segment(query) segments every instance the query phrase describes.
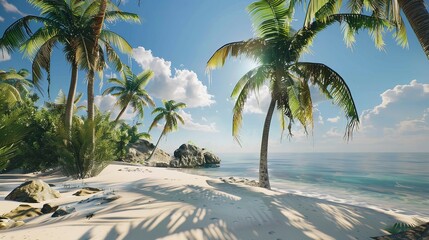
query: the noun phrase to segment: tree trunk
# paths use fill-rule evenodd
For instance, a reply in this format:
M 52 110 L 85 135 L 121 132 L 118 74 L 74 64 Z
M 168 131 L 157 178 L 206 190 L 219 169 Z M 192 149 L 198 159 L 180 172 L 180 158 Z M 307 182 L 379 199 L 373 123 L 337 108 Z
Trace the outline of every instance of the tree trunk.
M 115 122 L 118 122 L 121 116 L 122 116 L 126 109 L 128 105 L 126 105 L 120 112 L 115 120 Z
M 408 20 L 428 59 L 429 59 L 429 14 L 427 10 L 423 0 L 398 0 L 399 5 Z
M 73 115 L 73 110 L 74 100 L 76 91 L 78 72 L 78 67 L 76 62 L 72 62 L 72 69 L 70 85 L 66 104 L 65 115 L 65 120 L 64 118 L 65 124 L 65 129 L 69 137 L 70 136 L 71 136 L 72 123 Z
M 271 100 L 267 114 L 265 119 L 262 138 L 261 145 L 260 157 L 259 176 L 259 187 L 270 189 L 270 186 L 268 170 L 268 159 L 267 161 L 268 153 L 268 147 L 269 133 L 271 121 L 273 114 L 275 106 L 276 101 L 272 98 Z
M 95 125 L 93 124 L 94 120 L 94 81 L 95 71 L 97 70 L 99 58 L 98 43 L 99 38 L 101 33 L 106 12 L 107 4 L 107 0 L 101 0 L 99 10 L 95 18 L 96 19 L 92 27 L 94 32 L 94 40 L 91 53 L 93 57 L 93 61 L 91 64 L 88 74 L 88 84 L 87 88 L 88 106 L 88 119 L 92 127 L 92 132 L 90 141 L 95 147 Z
M 146 160 L 147 161 L 149 161 L 152 157 L 154 154 L 161 139 L 165 132 L 165 125 L 164 128 L 156 144 L 154 149 L 151 154 Z

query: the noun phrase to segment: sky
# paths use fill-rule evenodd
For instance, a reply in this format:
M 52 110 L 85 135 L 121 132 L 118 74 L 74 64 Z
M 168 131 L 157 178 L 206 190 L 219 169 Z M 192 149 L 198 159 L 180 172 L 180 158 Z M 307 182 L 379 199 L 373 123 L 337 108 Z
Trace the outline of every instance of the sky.
M 187 123 L 161 141 L 160 147 L 171 153 L 182 144 L 190 142 L 218 153 L 259 153 L 262 129 L 269 100 L 268 87 L 262 87 L 258 94 L 250 96 L 244 111 L 243 123 L 240 134 L 241 146 L 231 137 L 233 100 L 230 96 L 236 81 L 257 64 L 243 57 L 238 59 L 229 58 L 224 67 L 206 73 L 206 62 L 217 49 L 226 43 L 252 38 L 254 34 L 249 16 L 245 9 L 253 0 L 170 0 L 156 1 L 142 0 L 139 7 L 136 0 L 122 0 L 120 7 L 123 11 L 133 12 L 140 16 L 141 24 L 119 23 L 106 25 L 110 29 L 125 37 L 133 48 L 132 56 L 122 56 L 122 60 L 137 74 L 146 69 L 151 69 L 156 73 L 146 89 L 160 107 L 163 99 L 172 99 L 188 104 L 180 113 Z M 360 126 L 349 142 L 343 139 L 346 123 L 343 112 L 330 101 L 322 98 L 315 90 L 313 95 L 314 111 L 314 128 L 306 134 L 298 123 L 294 125 L 292 138 L 281 132 L 276 112 L 271 124 L 268 152 L 427 152 L 429 137 L 429 63 L 410 26 L 406 22 L 409 43 L 407 48 L 403 48 L 396 43 L 390 31 L 383 34 L 386 45 L 382 51 L 377 50 L 367 31 L 360 31 L 352 48 L 348 48 L 344 42 L 340 25 L 332 25 L 317 36 L 309 54 L 304 55 L 301 60 L 324 63 L 333 69 L 345 79 L 350 88 L 360 116 Z M 51 67 L 52 74 L 51 101 L 61 89 L 67 93 L 70 79 L 70 67 L 65 60 L 60 45 L 54 51 Z M 28 14 L 38 14 L 37 10 L 33 8 L 24 0 L 0 0 L 0 29 L 2 33 L 11 23 Z M 95 88 L 97 106 L 103 111 L 109 111 L 114 119 L 120 110 L 115 104 L 116 98 L 110 95 L 104 96 L 100 95 L 109 85 L 106 79 L 119 74 L 108 68 Z M 31 69 L 31 62 L 18 51 L 0 56 L 0 69 L 19 68 Z M 143 120 L 137 118 L 130 107 L 121 118 L 131 124 L 141 122 L 140 130 L 146 132 L 153 119 L 150 108 L 146 108 Z M 298 6 L 292 27 L 299 30 L 303 21 L 303 6 Z M 83 104 L 85 100 L 86 85 L 84 72 L 79 72 L 78 92 L 84 92 Z M 151 131 L 152 141 L 156 141 L 161 131 L 160 127 Z M 45 95 L 40 102 L 48 101 L 45 83 Z

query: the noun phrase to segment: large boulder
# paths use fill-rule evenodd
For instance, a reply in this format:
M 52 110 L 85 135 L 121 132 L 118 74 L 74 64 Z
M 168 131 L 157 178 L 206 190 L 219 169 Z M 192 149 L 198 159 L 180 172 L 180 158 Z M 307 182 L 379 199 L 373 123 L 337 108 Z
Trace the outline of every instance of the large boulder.
M 60 198 L 60 193 L 52 188 L 46 183 L 41 180 L 31 180 L 26 182 L 22 184 L 16 188 L 10 193 L 5 197 L 5 200 L 9 200 L 23 202 L 34 203 L 38 203 L 46 201 L 51 199 Z
M 207 151 L 203 148 L 203 149 L 191 144 L 182 144 L 178 149 L 174 151 L 174 155 L 175 159 L 171 160 L 170 167 L 181 168 L 209 167 L 218 167 L 221 161 L 218 157 L 211 153 Z
M 149 166 L 161 167 L 165 167 L 169 166 L 171 160 L 171 156 L 167 153 L 161 149 L 157 148 L 154 154 L 150 160 L 146 161 L 149 157 L 155 147 L 155 145 L 145 140 L 140 139 L 135 143 L 129 145 L 128 150 L 128 154 L 124 160 L 125 162 L 140 163 Z

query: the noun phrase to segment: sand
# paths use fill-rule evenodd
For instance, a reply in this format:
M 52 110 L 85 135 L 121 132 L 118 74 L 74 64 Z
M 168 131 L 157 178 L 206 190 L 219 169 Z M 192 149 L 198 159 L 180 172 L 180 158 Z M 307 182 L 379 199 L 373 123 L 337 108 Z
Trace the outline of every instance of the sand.
M 50 214 L 24 219 L 25 225 L 7 230 L 0 231 L 0 239 L 59 239 L 63 240 L 72 239 L 203 239 L 346 239 L 364 239 L 385 234 L 384 229 L 399 221 L 412 223 L 415 216 L 402 215 L 393 211 L 365 208 L 263 189 L 246 185 L 230 183 L 208 177 L 192 175 L 169 169 L 110 164 L 99 176 L 81 181 L 58 176 L 42 176 L 34 174 L 0 174 L 0 215 L 7 213 L 23 203 L 3 200 L 5 196 L 14 188 L 28 179 L 39 178 L 48 183 L 55 184 L 55 189 L 61 192 L 62 198 L 29 205 L 40 208 L 46 203 L 71 207 L 75 207 L 77 211 L 65 216 L 52 218 Z M 100 204 L 100 201 L 78 202 L 94 196 L 105 196 L 110 194 L 121 196 L 116 201 Z M 85 196 L 77 196 L 71 195 L 84 186 L 100 188 L 105 191 Z

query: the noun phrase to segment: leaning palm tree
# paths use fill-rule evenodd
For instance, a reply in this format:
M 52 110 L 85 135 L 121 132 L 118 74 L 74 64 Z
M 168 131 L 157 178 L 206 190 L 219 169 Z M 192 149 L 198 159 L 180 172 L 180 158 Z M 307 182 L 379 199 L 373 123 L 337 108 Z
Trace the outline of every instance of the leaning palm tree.
M 228 43 L 217 50 L 209 60 L 207 64 L 208 70 L 223 66 L 228 56 L 237 57 L 243 55 L 255 60 L 260 65 L 245 74 L 235 86 L 232 95 L 236 100 L 233 110 L 233 125 L 232 134 L 239 143 L 239 130 L 241 126 L 243 110 L 249 94 L 256 91 L 266 83 L 269 87 L 271 94 L 271 99 L 264 123 L 261 143 L 259 173 L 259 187 L 270 188 L 267 159 L 269 132 L 273 112 L 277 108 L 281 116 L 281 126 L 282 130 L 288 129 L 290 136 L 292 124 L 296 119 L 303 125 L 306 132 L 308 127 L 313 128 L 313 107 L 310 92 L 310 85 L 318 87 L 323 94 L 344 110 L 347 120 L 345 138 L 349 138 L 359 122 L 358 115 L 351 93 L 344 79 L 336 72 L 322 63 L 300 62 L 300 58 L 318 32 L 334 22 L 340 22 L 350 29 L 356 31 L 363 27 L 368 27 L 374 30 L 381 28 L 385 25 L 385 21 L 373 17 L 354 14 L 337 14 L 328 16 L 322 21 L 316 21 L 295 32 L 290 26 L 294 7 L 293 3 L 286 4 L 287 0 L 260 0 L 249 5 L 247 9 L 251 16 L 256 37 L 245 41 Z
M 181 102 L 176 103 L 174 100 L 163 101 L 164 107 L 159 107 L 153 110 L 151 114 L 158 113 L 155 117 L 149 129 L 149 133 L 153 127 L 157 126 L 162 119 L 166 120 L 164 126 L 160 136 L 151 154 L 146 161 L 150 160 L 155 152 L 160 141 L 162 137 L 171 132 L 177 130 L 178 126 L 178 120 L 183 124 L 185 124 L 184 120 L 181 115 L 177 113 L 178 110 L 186 107 L 186 104 Z
M 111 94 L 114 96 L 119 98 L 117 104 L 120 106 L 121 110 L 115 120 L 115 122 L 119 122 L 118 121 L 125 111 L 129 104 L 134 108 L 134 112 L 138 112 L 140 118 L 143 118 L 144 114 L 143 108 L 149 105 L 153 107 L 155 106 L 155 103 L 144 88 L 148 83 L 150 79 L 154 76 L 154 72 L 150 70 L 143 71 L 139 75 L 135 75 L 128 66 L 125 66 L 121 74 L 123 79 L 111 78 L 108 81 L 117 85 L 107 88 L 103 93 L 103 95 Z
M 42 69 L 46 71 L 48 83 L 50 83 L 50 63 L 52 50 L 58 43 L 62 45 L 67 60 L 71 65 L 71 78 L 67 101 L 65 119 L 65 126 L 70 132 L 73 113 L 73 102 L 76 90 L 79 69 L 101 71 L 106 65 L 106 60 L 111 61 L 118 72 L 122 69 L 122 64 L 118 56 L 113 47 L 117 47 L 121 52 L 129 53 L 133 50 L 126 40 L 114 32 L 104 29 L 101 31 L 99 39 L 95 42 L 93 27 L 96 17 L 99 1 L 63 0 L 28 0 L 30 4 L 42 11 L 40 16 L 28 15 L 18 20 L 6 29 L 3 36 L 0 40 L 0 46 L 10 52 L 19 47 L 32 61 L 32 71 L 33 81 L 36 85 L 42 78 Z M 106 13 L 111 21 L 120 20 L 139 22 L 139 19 L 137 15 L 120 11 L 116 6 L 109 1 L 108 3 L 112 10 Z M 98 52 L 98 59 L 96 67 L 92 65 L 94 56 L 88 48 L 94 46 Z M 38 22 L 43 25 L 33 33 L 30 27 L 30 22 Z
M 23 94 L 27 94 L 29 88 L 34 85 L 27 79 L 26 79 L 29 74 L 28 70 L 24 69 L 17 71 L 15 69 L 11 69 L 7 71 L 0 70 L 0 87 L 2 94 L 1 98 L 8 102 L 13 102 L 20 101 Z
M 405 15 L 424 51 L 425 55 L 429 58 L 429 13 L 424 0 L 347 0 L 349 10 L 353 13 L 361 13 L 368 10 L 372 11 L 374 16 L 386 19 L 393 22 L 396 29 L 396 33 L 395 35 L 398 42 L 403 46 L 407 46 L 407 36 L 404 22 L 401 15 L 401 11 Z M 342 0 L 298 0 L 301 2 L 308 2 L 308 7 L 306 17 L 306 24 L 309 24 L 311 20 L 320 17 L 316 14 L 320 9 L 320 8 L 326 4 L 336 5 L 334 10 L 337 12 L 341 9 Z

